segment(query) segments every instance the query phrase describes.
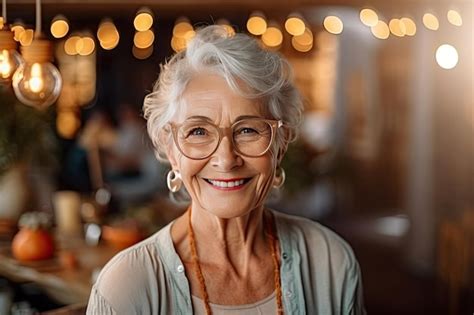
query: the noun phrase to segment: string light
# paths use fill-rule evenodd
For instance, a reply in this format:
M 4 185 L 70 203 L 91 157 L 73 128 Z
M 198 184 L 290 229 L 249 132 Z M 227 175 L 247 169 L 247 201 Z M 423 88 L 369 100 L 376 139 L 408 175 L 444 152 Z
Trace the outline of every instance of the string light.
M 378 17 L 377 13 L 373 10 L 368 8 L 365 8 L 361 10 L 359 15 L 360 17 L 361 22 L 365 25 L 371 27 L 375 26 L 378 22 Z
M 151 10 L 145 7 L 144 7 L 140 9 L 139 9 L 134 19 L 133 23 L 136 31 L 145 31 L 149 30 L 152 26 L 154 21 L 153 17 L 152 12 Z
M 70 36 L 64 43 L 64 50 L 66 53 L 67 54 L 73 56 L 73 55 L 77 55 L 76 44 L 81 38 L 79 37 L 81 36 Z
M 250 34 L 258 36 L 263 34 L 266 32 L 267 28 L 267 24 L 265 16 L 262 12 L 258 11 L 254 11 L 250 16 L 246 24 L 248 30 Z
M 305 23 L 302 18 L 298 13 L 293 13 L 288 16 L 288 17 L 285 22 L 285 28 L 287 32 L 291 35 L 296 36 L 302 35 L 305 31 L 306 27 Z
M 412 19 L 407 17 L 404 17 L 400 19 L 400 22 L 403 23 L 403 24 L 405 28 L 405 35 L 410 36 L 414 36 L 416 33 L 417 28 L 415 23 Z
M 390 33 L 389 27 L 388 26 L 384 21 L 380 20 L 379 20 L 377 24 L 375 26 L 371 27 L 371 31 L 374 36 L 379 39 L 386 39 L 389 37 Z
M 56 38 L 63 38 L 68 33 L 69 29 L 69 25 L 67 19 L 62 15 L 58 15 L 53 18 L 53 21 L 50 27 L 51 34 Z
M 449 10 L 447 13 L 447 18 L 450 23 L 455 26 L 462 26 L 462 18 L 460 14 L 460 13 L 454 10 Z
M 398 19 L 394 18 L 395 19 L 391 19 L 389 23 L 389 28 L 392 34 L 393 34 L 396 36 L 401 37 L 405 36 L 406 32 L 406 29 L 404 24 Z
M 104 19 L 100 24 L 97 32 L 97 36 L 99 40 L 101 47 L 106 50 L 111 50 L 115 48 L 118 44 L 120 39 L 120 36 L 118 31 L 113 22 L 109 19 Z
M 423 23 L 427 29 L 434 30 L 438 30 L 439 26 L 439 22 L 436 16 L 430 13 L 425 13 L 423 16 Z
M 145 30 L 147 31 L 140 31 L 135 33 L 134 40 L 134 44 L 137 48 L 144 49 L 149 47 L 153 44 L 154 40 L 154 35 L 153 31 L 149 30 Z
M 325 28 L 329 33 L 336 34 L 336 35 L 342 33 L 343 29 L 343 23 L 339 17 L 335 16 L 328 16 L 324 19 L 323 24 Z
M 93 53 L 95 49 L 95 43 L 93 38 L 88 36 L 84 37 L 82 37 L 77 40 L 75 44 L 75 49 L 77 53 L 78 54 L 82 56 L 87 56 Z
M 222 18 L 218 20 L 217 20 L 216 24 L 219 25 L 223 26 L 226 30 L 228 35 L 230 36 L 234 36 L 235 34 L 235 29 L 232 27 L 227 19 Z
M 280 46 L 283 40 L 283 35 L 281 31 L 278 27 L 276 23 L 272 22 L 271 26 L 267 27 L 267 28 L 264 34 L 262 34 L 261 40 L 266 46 L 271 48 L 275 48 Z

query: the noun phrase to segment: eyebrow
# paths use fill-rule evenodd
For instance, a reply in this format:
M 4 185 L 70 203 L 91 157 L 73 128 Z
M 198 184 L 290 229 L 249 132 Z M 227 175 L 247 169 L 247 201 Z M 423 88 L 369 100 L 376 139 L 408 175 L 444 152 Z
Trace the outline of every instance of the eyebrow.
M 203 120 L 207 121 L 212 122 L 212 119 L 208 117 L 199 115 L 194 115 L 189 117 L 188 117 L 184 120 Z M 264 117 L 253 115 L 240 115 L 242 116 L 238 116 L 232 123 L 245 119 L 254 118 L 264 118 Z

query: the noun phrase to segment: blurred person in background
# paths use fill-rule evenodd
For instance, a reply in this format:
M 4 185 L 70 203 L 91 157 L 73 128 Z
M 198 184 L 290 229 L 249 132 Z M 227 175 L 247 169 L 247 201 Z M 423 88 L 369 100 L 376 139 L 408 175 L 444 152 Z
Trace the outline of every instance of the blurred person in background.
M 78 171 L 85 168 L 78 168 L 74 166 L 87 164 L 88 177 L 82 174 L 82 181 L 93 181 L 86 184 L 93 189 L 97 189 L 103 186 L 110 190 L 113 196 L 119 203 L 120 208 L 125 208 L 131 205 L 145 201 L 158 191 L 163 190 L 162 166 L 156 160 L 151 144 L 146 136 L 146 123 L 140 116 L 137 110 L 128 104 L 121 104 L 118 110 L 118 124 L 116 128 L 105 112 L 98 111 L 91 115 L 84 128 L 78 140 L 78 146 L 71 157 L 68 169 Z M 69 176 L 77 180 L 77 176 Z M 76 152 L 83 152 L 79 156 Z
M 199 30 L 185 51 L 178 53 L 163 66 L 153 92 L 146 97 L 144 107 L 149 133 L 159 159 L 172 165 L 167 178 L 168 190 L 188 196 L 189 207 L 184 214 L 146 240 L 121 252 L 105 266 L 93 287 L 87 310 L 89 314 L 365 314 L 359 265 L 349 245 L 332 231 L 318 223 L 298 217 L 283 214 L 267 208 L 264 203 L 273 189 L 278 190 L 285 182 L 285 173 L 280 164 L 290 142 L 295 139 L 303 108 L 301 97 L 293 83 L 291 67 L 279 54 L 262 49 L 255 39 L 243 34 L 229 35 L 223 26 L 209 26 Z

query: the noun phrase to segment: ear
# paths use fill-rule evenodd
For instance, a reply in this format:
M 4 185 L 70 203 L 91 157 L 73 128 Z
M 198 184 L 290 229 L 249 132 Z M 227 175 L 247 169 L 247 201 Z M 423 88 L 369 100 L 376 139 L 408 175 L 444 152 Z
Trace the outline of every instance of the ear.
M 178 165 L 175 152 L 174 148 L 173 143 L 168 142 L 166 145 L 166 154 L 169 161 L 172 169 L 174 170 L 178 169 Z
M 286 152 L 288 147 L 288 143 L 286 141 L 285 144 L 280 148 L 279 149 L 277 153 L 277 165 L 280 165 Z
M 171 166 L 171 168 L 175 170 L 178 169 L 178 165 L 176 156 L 174 142 L 170 139 L 171 135 L 169 131 L 165 131 L 160 134 L 160 145 L 165 148 L 165 153 L 168 160 Z
M 285 128 L 283 133 L 284 139 L 282 146 L 278 149 L 277 156 L 277 160 L 278 164 L 276 165 L 280 165 L 288 148 L 289 142 L 289 131 Z

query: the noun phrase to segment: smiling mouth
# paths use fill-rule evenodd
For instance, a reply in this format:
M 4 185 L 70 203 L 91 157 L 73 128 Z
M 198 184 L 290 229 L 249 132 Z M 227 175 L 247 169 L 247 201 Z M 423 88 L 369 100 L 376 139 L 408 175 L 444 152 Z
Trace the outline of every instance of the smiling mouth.
M 204 178 L 204 180 L 213 186 L 213 187 L 221 189 L 237 189 L 243 186 L 251 180 L 253 178 L 246 178 L 227 180 L 216 180 Z

